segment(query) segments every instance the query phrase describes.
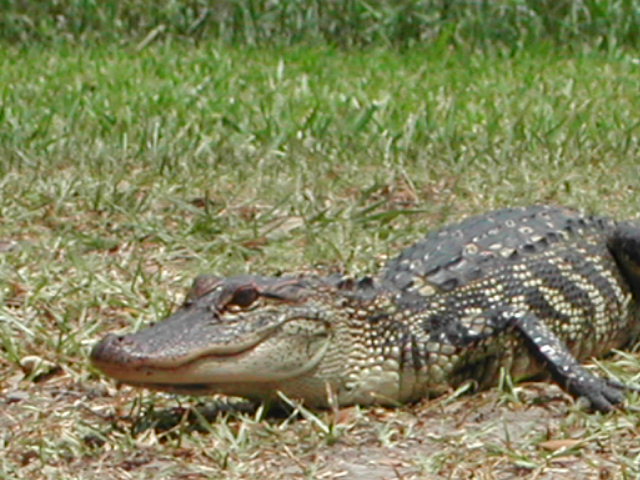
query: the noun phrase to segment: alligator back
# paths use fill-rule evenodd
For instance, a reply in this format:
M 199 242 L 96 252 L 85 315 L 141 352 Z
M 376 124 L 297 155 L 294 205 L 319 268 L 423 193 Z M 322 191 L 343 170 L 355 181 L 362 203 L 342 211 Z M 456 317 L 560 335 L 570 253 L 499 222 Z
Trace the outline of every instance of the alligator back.
M 604 241 L 617 225 L 612 219 L 587 215 L 569 208 L 544 205 L 535 206 L 507 208 L 470 218 L 429 234 L 421 241 L 408 248 L 388 263 L 381 277 L 382 284 L 388 287 L 426 295 L 447 292 L 484 277 L 504 260 L 533 255 L 547 249 L 553 244 L 575 238 L 592 235 L 600 236 Z
M 546 250 L 487 266 L 484 277 L 471 281 L 447 293 L 426 296 L 400 295 L 399 304 L 412 312 L 410 321 L 405 323 L 404 337 L 409 339 L 411 356 L 404 356 L 401 363 L 409 376 L 417 375 L 418 381 L 410 381 L 413 388 L 419 386 L 416 397 L 427 396 L 470 379 L 481 388 L 496 384 L 502 368 L 516 379 L 551 373 L 550 364 L 555 362 L 559 369 L 566 365 L 562 362 L 544 358 L 548 350 L 554 356 L 561 355 L 565 348 L 577 361 L 600 355 L 628 343 L 639 320 L 631 308 L 631 292 L 606 244 L 592 238 L 574 242 L 560 242 Z M 533 330 L 519 323 L 522 315 L 535 323 Z
M 517 378 L 549 373 L 574 394 L 588 397 L 595 408 L 606 410 L 620 399 L 617 389 L 585 371 L 577 362 L 621 347 L 633 340 L 639 329 L 637 302 L 640 283 L 640 227 L 630 222 L 619 223 L 606 217 L 589 216 L 563 207 L 534 206 L 523 208 L 510 208 L 471 218 L 431 234 L 390 261 L 382 276 L 381 284 L 396 290 L 399 309 L 408 320 L 398 322 L 392 328 L 401 331 L 397 336 L 405 346 L 400 363 L 403 367 L 407 399 L 428 396 L 472 378 L 480 388 L 495 384 L 502 369 Z

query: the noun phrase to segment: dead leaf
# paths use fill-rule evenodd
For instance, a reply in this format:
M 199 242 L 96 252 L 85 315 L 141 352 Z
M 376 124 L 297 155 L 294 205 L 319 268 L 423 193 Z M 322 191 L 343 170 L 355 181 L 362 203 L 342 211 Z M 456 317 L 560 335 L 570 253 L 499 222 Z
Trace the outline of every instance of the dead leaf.
M 553 439 L 551 440 L 543 441 L 538 444 L 539 447 L 550 451 L 556 451 L 563 448 L 572 448 L 584 442 L 583 440 L 575 439 Z

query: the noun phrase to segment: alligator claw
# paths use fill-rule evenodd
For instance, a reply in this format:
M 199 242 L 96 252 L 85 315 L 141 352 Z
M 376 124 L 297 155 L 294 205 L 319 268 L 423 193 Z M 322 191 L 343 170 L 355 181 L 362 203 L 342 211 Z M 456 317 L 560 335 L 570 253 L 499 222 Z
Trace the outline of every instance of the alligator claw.
M 586 399 L 593 410 L 605 413 L 611 411 L 617 407 L 625 400 L 625 392 L 629 389 L 626 385 L 614 380 L 600 378 L 590 374 L 589 377 L 582 377 L 580 381 L 571 383 L 567 385 L 568 391 L 577 397 Z

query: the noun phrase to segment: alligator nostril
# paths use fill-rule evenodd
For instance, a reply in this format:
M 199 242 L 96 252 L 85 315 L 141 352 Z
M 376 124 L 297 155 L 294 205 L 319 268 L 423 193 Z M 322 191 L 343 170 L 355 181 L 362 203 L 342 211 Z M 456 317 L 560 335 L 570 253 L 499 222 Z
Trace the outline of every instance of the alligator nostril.
M 122 346 L 127 345 L 131 345 L 134 343 L 131 338 L 131 335 L 123 335 L 107 334 L 98 344 L 113 345 Z
M 93 362 L 116 362 L 120 363 L 129 359 L 129 354 L 127 353 L 130 349 L 130 346 L 134 343 L 129 335 L 120 335 L 108 334 L 97 343 L 94 346 L 90 354 L 90 357 Z

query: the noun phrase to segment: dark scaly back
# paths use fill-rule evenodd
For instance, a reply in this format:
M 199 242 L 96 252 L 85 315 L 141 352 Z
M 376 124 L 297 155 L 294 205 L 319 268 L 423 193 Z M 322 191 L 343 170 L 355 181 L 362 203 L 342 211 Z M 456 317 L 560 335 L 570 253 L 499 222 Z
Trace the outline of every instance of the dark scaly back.
M 637 334 L 640 324 L 632 294 L 637 296 L 640 284 L 640 230 L 635 224 L 619 223 L 604 217 L 589 216 L 569 209 L 536 206 L 524 209 L 508 209 L 473 218 L 430 235 L 392 260 L 383 277 L 388 289 L 398 288 L 398 311 L 408 319 L 394 324 L 403 345 L 399 363 L 409 381 L 405 382 L 407 398 L 418 398 L 471 379 L 483 388 L 496 383 L 502 369 L 517 379 L 554 371 L 561 382 L 569 382 L 574 376 L 562 376 L 557 372 L 577 371 L 576 362 L 624 346 Z M 528 324 L 523 327 L 515 320 L 526 316 Z M 589 378 L 581 372 L 575 378 Z
M 587 215 L 569 208 L 544 205 L 501 209 L 484 215 L 476 216 L 429 234 L 422 240 L 407 249 L 388 263 L 381 276 L 382 284 L 387 288 L 427 295 L 451 291 L 472 281 L 481 279 L 498 264 L 508 258 L 531 255 L 548 249 L 550 245 L 577 236 L 603 234 L 603 239 L 615 229 L 617 223 L 610 218 Z

